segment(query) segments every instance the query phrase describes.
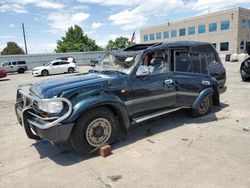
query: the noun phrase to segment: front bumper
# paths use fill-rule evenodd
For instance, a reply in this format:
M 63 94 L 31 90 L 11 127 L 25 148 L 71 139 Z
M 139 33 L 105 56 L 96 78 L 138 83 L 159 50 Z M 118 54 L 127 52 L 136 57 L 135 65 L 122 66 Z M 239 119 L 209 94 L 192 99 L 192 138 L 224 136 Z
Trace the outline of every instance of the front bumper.
M 17 100 L 15 106 L 15 110 L 18 121 L 24 128 L 28 137 L 32 139 L 42 138 L 43 139 L 56 142 L 69 140 L 68 139 L 69 137 L 72 129 L 74 125 L 74 123 L 63 123 L 63 119 L 64 120 L 70 115 L 72 111 L 72 107 L 70 102 L 66 99 L 65 98 L 45 99 L 41 99 L 26 93 L 22 89 L 18 89 L 18 95 Z M 48 101 L 52 100 L 60 100 L 67 104 L 68 106 L 68 110 L 60 117 L 49 117 L 45 118 L 40 116 L 39 114 L 35 113 L 34 106 L 35 101 Z M 20 99 L 20 94 L 22 99 L 21 101 Z
M 40 76 L 41 75 L 41 71 L 36 71 L 32 70 L 32 75 L 35 76 Z

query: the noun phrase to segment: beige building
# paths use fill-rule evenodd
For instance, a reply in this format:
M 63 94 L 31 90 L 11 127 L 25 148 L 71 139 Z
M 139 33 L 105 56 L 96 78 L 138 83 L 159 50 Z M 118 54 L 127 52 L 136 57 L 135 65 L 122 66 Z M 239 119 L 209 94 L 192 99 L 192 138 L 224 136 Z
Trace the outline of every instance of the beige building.
M 140 33 L 140 37 L 141 43 L 146 43 L 174 41 L 184 40 L 193 41 L 203 41 L 212 43 L 217 50 L 221 55 L 227 54 L 238 53 L 242 53 L 246 52 L 250 55 L 250 10 L 248 9 L 237 7 L 239 8 L 235 8 L 217 12 L 185 19 L 177 21 L 170 22 L 163 24 L 149 27 L 141 28 Z

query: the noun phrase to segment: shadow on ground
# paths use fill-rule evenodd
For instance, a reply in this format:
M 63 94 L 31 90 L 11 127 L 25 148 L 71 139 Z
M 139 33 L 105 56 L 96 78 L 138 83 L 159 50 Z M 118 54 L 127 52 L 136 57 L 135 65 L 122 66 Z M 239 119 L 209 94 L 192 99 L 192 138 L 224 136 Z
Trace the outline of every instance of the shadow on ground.
M 0 79 L 0 82 L 9 81 L 11 79 L 5 78 L 4 79 Z
M 220 107 L 213 107 L 212 112 L 206 116 L 197 118 L 190 117 L 186 114 L 186 110 L 182 110 L 165 115 L 153 119 L 137 125 L 133 127 L 129 130 L 129 135 L 123 137 L 119 142 L 112 144 L 113 150 L 133 143 L 137 141 L 165 131 L 166 131 L 182 126 L 187 126 L 191 124 L 196 124 L 200 126 L 204 125 L 209 122 L 218 121 L 218 119 L 215 114 L 223 109 L 228 107 L 229 105 L 222 102 Z M 33 145 L 36 148 L 40 155 L 40 158 L 49 158 L 59 165 L 66 166 L 72 165 L 77 163 L 97 156 L 96 154 L 92 154 L 87 156 L 82 156 L 71 149 L 65 152 L 61 150 L 49 142 L 44 140 L 35 142 Z

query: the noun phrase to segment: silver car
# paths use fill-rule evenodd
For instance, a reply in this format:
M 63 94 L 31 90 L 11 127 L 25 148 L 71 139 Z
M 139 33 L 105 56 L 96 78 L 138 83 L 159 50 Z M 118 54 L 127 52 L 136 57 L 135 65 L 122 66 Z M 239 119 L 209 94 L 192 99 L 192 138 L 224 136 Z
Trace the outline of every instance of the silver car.
M 25 61 L 4 61 L 6 62 L 2 62 L 0 65 L 0 68 L 4 69 L 7 73 L 14 72 L 23 73 L 28 69 L 27 65 Z

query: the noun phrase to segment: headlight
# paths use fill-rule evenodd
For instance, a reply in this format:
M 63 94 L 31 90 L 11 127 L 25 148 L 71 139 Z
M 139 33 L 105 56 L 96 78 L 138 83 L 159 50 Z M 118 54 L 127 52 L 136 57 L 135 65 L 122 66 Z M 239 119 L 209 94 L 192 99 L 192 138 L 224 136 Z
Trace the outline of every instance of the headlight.
M 63 103 L 60 101 L 51 101 L 49 102 L 38 102 L 38 108 L 44 112 L 55 114 L 60 113 L 63 109 Z

